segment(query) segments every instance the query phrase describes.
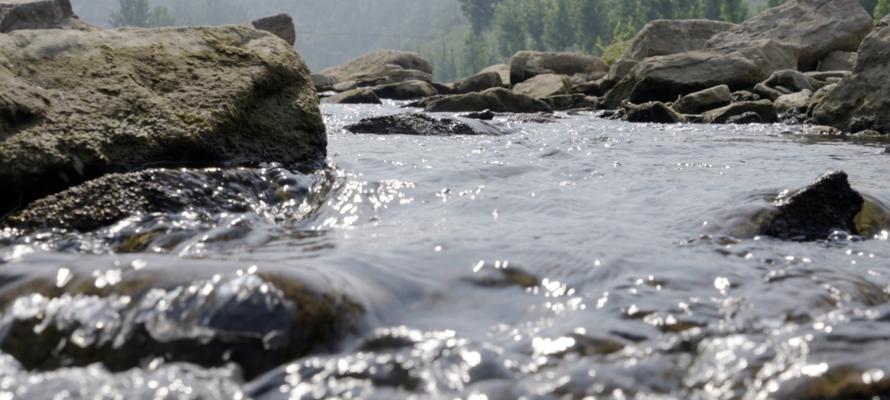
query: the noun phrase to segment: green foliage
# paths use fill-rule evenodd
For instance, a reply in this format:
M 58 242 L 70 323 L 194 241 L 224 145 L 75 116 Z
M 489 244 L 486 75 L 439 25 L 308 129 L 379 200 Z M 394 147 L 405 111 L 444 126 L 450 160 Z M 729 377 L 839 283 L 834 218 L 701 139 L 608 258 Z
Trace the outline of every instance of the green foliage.
M 112 12 L 110 22 L 112 26 L 117 27 L 123 26 L 152 27 L 173 25 L 176 21 L 168 9 L 163 6 L 158 6 L 150 8 L 147 0 L 119 0 L 119 9 Z
M 890 5 L 888 5 L 888 0 L 878 0 L 873 12 L 874 17 L 877 22 L 890 13 Z

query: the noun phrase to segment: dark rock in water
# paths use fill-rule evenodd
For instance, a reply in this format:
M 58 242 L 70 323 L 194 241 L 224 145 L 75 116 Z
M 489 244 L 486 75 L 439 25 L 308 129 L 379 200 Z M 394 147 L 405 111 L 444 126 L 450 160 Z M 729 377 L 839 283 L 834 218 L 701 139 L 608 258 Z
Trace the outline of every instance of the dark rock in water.
M 459 115 L 465 118 L 483 120 L 493 120 L 496 114 L 490 110 L 486 110 L 479 112 L 472 112 Z
M 746 112 L 742 114 L 729 117 L 726 121 L 727 124 L 747 124 L 762 123 L 764 122 L 759 114 L 755 112 Z
M 624 105 L 626 119 L 630 122 L 674 123 L 685 122 L 684 116 L 678 114 L 665 104 L 660 102 L 649 102 L 638 105 L 628 104 Z
M 106 31 L 22 30 L 0 35 L 0 51 L 6 61 L 0 67 L 0 185 L 5 192 L 0 198 L 0 214 L 107 173 L 141 170 L 149 166 L 185 167 L 258 165 L 265 162 L 317 166 L 325 161 L 327 138 L 316 94 L 306 66 L 291 46 L 270 34 L 242 26 L 184 28 L 124 29 Z M 34 54 L 54 54 L 50 57 L 34 58 Z
M 36 201 L 23 210 L 9 215 L 4 222 L 12 226 L 32 228 L 61 228 L 82 231 L 92 231 L 132 216 L 150 213 L 177 213 L 187 210 L 197 213 L 210 215 L 224 212 L 241 213 L 252 210 L 254 205 L 263 202 L 270 204 L 306 193 L 308 185 L 300 187 L 291 181 L 278 183 L 256 170 L 242 169 L 170 170 L 156 169 L 124 174 L 109 174 Z M 287 185 L 292 186 L 287 193 L 280 191 Z
M 685 114 L 699 114 L 710 110 L 728 105 L 732 102 L 732 96 L 728 85 L 720 85 L 705 90 L 689 94 L 681 98 L 674 103 L 673 107 L 677 112 Z
M 59 291 L 54 282 L 32 282 L 30 289 L 34 292 L 8 301 L 0 326 L 0 349 L 16 358 L 27 369 L 46 370 L 101 363 L 112 371 L 121 371 L 136 367 L 156 358 L 169 362 L 187 362 L 207 367 L 220 366 L 232 362 L 240 366 L 248 379 L 275 368 L 286 362 L 335 344 L 363 312 L 362 308 L 348 300 L 318 293 L 296 280 L 240 273 L 228 276 L 218 275 L 211 280 L 191 282 L 180 286 L 165 284 L 147 275 L 117 282 L 104 290 L 98 290 L 88 278 L 83 288 L 69 287 L 64 295 L 47 295 L 42 293 Z
M 295 28 L 293 20 L 291 16 L 287 14 L 280 14 L 262 18 L 250 22 L 251 26 L 258 30 L 267 31 L 284 40 L 291 46 L 295 45 L 296 35 Z
M 813 99 L 812 116 L 816 123 L 830 125 L 845 131 L 853 131 L 871 129 L 890 134 L 890 72 L 887 67 L 890 62 L 890 15 L 882 20 L 874 31 L 863 41 L 858 53 L 859 57 L 852 75 L 842 81 L 830 92 L 816 94 Z
M 583 109 L 594 109 L 598 108 L 600 103 L 597 97 L 586 96 L 582 94 L 571 94 L 569 95 L 560 95 L 548 97 L 543 99 L 552 109 L 561 111 Z
M 347 91 L 322 99 L 322 103 L 337 104 L 382 104 L 381 100 L 371 89 L 365 88 L 358 88 L 348 91 Z
M 565 52 L 520 51 L 511 58 L 510 67 L 510 81 L 512 85 L 516 85 L 538 75 L 545 74 L 569 75 L 580 74 L 595 74 L 604 77 L 610 68 L 601 58 L 585 54 Z
M 730 118 L 750 112 L 758 114 L 762 123 L 773 123 L 778 122 L 778 115 L 772 102 L 768 100 L 761 100 L 759 101 L 734 103 L 728 106 L 706 112 L 704 116 L 705 123 L 720 124 L 727 123 Z
M 523 113 L 552 112 L 552 108 L 542 101 L 516 93 L 504 88 L 493 88 L 482 92 L 445 96 L 432 99 L 424 105 L 427 112 L 467 112 L 489 110 L 496 112 Z
M 398 135 L 439 136 L 464 135 L 497 135 L 501 133 L 492 126 L 479 121 L 446 118 L 437 119 L 421 113 L 411 113 L 367 118 L 345 128 L 348 132 L 365 134 Z
M 736 26 L 736 24 L 726 22 L 698 19 L 700 20 L 657 20 L 649 22 L 638 32 L 622 55 L 621 60 L 643 61 L 647 58 L 704 49 L 708 40 L 716 34 Z
M 865 199 L 850 187 L 846 173 L 842 172 L 829 172 L 807 187 L 792 193 L 780 195 L 776 202 L 778 209 L 761 228 L 761 234 L 786 240 L 807 241 L 826 239 L 835 231 L 844 231 L 851 234 L 859 234 L 854 219 L 862 210 Z
M 452 89 L 455 94 L 462 94 L 483 91 L 491 88 L 504 86 L 501 75 L 498 72 L 492 71 L 482 72 L 478 74 L 456 82 L 451 85 Z
M 379 98 L 399 100 L 411 100 L 419 98 L 423 98 L 433 96 L 438 94 L 438 90 L 431 84 L 427 82 L 419 80 L 411 80 L 378 86 L 371 89 Z

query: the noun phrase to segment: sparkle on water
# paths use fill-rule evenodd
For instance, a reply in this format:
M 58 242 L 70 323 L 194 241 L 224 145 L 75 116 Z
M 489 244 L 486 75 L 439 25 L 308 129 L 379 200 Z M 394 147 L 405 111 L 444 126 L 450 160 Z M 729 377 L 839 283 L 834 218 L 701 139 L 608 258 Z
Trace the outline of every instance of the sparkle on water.
M 289 399 L 357 398 L 516 399 L 890 399 L 890 251 L 885 230 L 869 239 L 836 235 L 830 240 L 812 243 L 782 242 L 745 233 L 747 220 L 784 190 L 804 186 L 829 168 L 847 171 L 855 188 L 877 199 L 890 199 L 883 166 L 888 160 L 877 147 L 808 137 L 787 126 L 731 126 L 630 124 L 599 119 L 590 114 L 561 114 L 555 122 L 538 123 L 500 117 L 494 122 L 507 133 L 501 136 L 433 137 L 352 135 L 341 128 L 364 117 L 402 112 L 392 103 L 381 106 L 323 105 L 330 141 L 328 170 L 306 176 L 271 167 L 247 172 L 269 181 L 272 195 L 246 195 L 253 206 L 246 214 L 203 215 L 199 211 L 135 217 L 93 233 L 3 231 L 0 240 L 0 298 L 6 298 L 6 313 L 32 313 L 35 302 L 82 301 L 81 315 L 106 316 L 79 338 L 89 340 L 120 320 L 116 307 L 129 298 L 22 297 L 15 289 L 41 279 L 62 290 L 87 279 L 98 289 L 113 287 L 142 274 L 157 280 L 194 282 L 179 290 L 226 290 L 227 285 L 264 283 L 242 277 L 225 284 L 219 277 L 291 272 L 342 291 L 366 307 L 364 330 L 343 341 L 338 352 L 301 358 L 246 383 L 233 365 L 214 369 L 153 361 L 140 368 L 113 374 L 99 365 L 29 373 L 9 355 L 0 355 L 0 400 L 34 398 L 234 398 Z M 122 244 L 139 242 L 136 254 L 122 254 Z M 157 304 L 172 293 L 160 291 Z

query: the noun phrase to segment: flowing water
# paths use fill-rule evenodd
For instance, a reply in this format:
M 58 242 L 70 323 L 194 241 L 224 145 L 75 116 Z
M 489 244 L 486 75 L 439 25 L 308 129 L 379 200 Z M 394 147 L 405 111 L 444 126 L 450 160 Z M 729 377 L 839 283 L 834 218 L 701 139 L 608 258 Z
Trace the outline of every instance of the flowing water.
M 0 244 L 0 283 L 7 303 L 32 281 L 47 280 L 61 287 L 76 279 L 103 289 L 149 273 L 156 281 L 212 282 L 255 274 L 288 274 L 349 296 L 366 310 L 360 324 L 332 348 L 287 363 L 256 378 L 244 379 L 235 365 L 207 368 L 158 360 L 114 373 L 100 365 L 29 371 L 10 355 L 0 355 L 0 399 L 59 398 L 194 398 L 321 399 L 326 398 L 517 399 L 890 399 L 890 252 L 885 231 L 866 238 L 841 235 L 814 243 L 795 243 L 753 236 L 748 217 L 770 204 L 778 192 L 804 186 L 829 169 L 846 170 L 855 189 L 879 201 L 890 199 L 882 148 L 800 135 L 797 128 L 779 125 L 724 126 L 633 124 L 600 119 L 589 113 L 564 114 L 547 124 L 500 116 L 495 122 L 505 135 L 436 137 L 353 135 L 342 128 L 364 117 L 404 112 L 392 103 L 383 106 L 323 105 L 329 136 L 329 168 L 306 176 L 275 167 L 241 171 L 270 186 L 269 195 L 247 188 L 248 213 L 206 215 L 196 212 L 135 217 L 94 233 L 4 231 Z M 27 312 L 29 303 L 51 300 L 36 295 L 7 307 L 4 318 Z M 134 232 L 159 232 L 134 245 L 124 239 Z M 86 303 L 73 307 L 96 319 L 108 304 L 91 311 Z M 235 291 L 250 280 L 231 279 Z M 100 334 L 104 325 L 98 325 L 86 338 Z M 159 324 L 158 334 L 176 335 Z M 115 322 L 116 313 L 101 322 Z

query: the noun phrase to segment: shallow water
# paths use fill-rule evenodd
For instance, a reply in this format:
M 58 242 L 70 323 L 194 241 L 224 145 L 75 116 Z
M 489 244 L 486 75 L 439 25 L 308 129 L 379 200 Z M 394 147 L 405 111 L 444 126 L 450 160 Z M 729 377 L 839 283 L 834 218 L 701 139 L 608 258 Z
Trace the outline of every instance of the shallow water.
M 323 105 L 329 136 L 329 169 L 312 175 L 295 174 L 274 167 L 244 171 L 272 184 L 271 196 L 249 194 L 252 212 L 206 216 L 190 213 L 138 217 L 92 234 L 5 232 L 0 240 L 0 282 L 5 297 L 34 280 L 57 281 L 63 274 L 99 286 L 112 286 L 147 271 L 174 281 L 204 281 L 217 274 L 292 274 L 319 287 L 347 294 L 367 310 L 361 325 L 334 350 L 299 359 L 246 383 L 235 366 L 206 369 L 187 364 L 153 362 L 126 372 L 111 373 L 99 365 L 29 373 L 12 357 L 0 356 L 0 398 L 115 398 L 209 398 L 308 399 L 323 398 L 550 399 L 890 399 L 890 252 L 885 231 L 872 238 L 839 237 L 815 243 L 795 243 L 751 236 L 744 222 L 782 191 L 804 186 L 831 168 L 847 171 L 853 187 L 879 201 L 890 201 L 882 148 L 831 140 L 816 140 L 784 125 L 727 126 L 634 124 L 600 119 L 591 114 L 561 114 L 555 123 L 530 123 L 500 116 L 495 122 L 506 134 L 499 136 L 426 137 L 353 135 L 341 128 L 367 116 L 404 112 L 393 104 L 381 106 Z M 133 253 L 121 254 L 123 238 L 151 229 L 159 232 Z

